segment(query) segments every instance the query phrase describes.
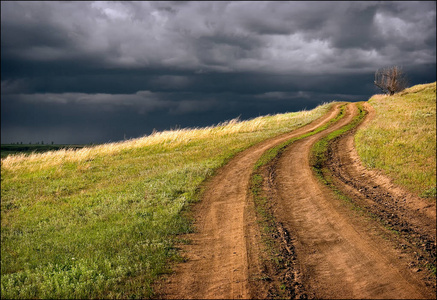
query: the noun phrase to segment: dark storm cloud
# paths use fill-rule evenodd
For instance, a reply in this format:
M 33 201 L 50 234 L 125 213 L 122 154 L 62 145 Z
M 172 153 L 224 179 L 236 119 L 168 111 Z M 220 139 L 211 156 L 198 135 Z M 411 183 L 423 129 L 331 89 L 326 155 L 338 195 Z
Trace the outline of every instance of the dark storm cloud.
M 238 116 L 248 118 L 264 114 L 311 108 L 322 102 L 334 100 L 356 101 L 365 100 L 376 91 L 372 83 L 375 69 L 398 64 L 406 70 L 412 84 L 435 81 L 436 45 L 436 2 L 270 2 L 72 2 L 1 2 L 2 142 L 12 142 L 19 136 L 40 140 L 44 134 L 58 140 L 92 141 L 99 142 L 146 134 L 154 128 L 161 130 L 175 126 L 205 126 Z

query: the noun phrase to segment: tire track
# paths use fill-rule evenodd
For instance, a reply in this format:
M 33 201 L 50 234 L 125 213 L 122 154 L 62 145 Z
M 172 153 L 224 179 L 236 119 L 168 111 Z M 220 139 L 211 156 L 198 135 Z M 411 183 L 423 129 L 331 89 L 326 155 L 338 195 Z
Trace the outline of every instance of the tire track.
M 357 114 L 357 105 L 349 103 L 345 116 L 325 130 L 295 141 L 259 171 L 263 175 L 261 192 L 268 200 L 267 208 L 274 217 L 272 238 L 280 242 L 281 257 L 275 258 L 283 263 L 281 267 L 272 267 L 266 259 L 266 247 L 260 238 L 263 234 L 257 224 L 260 219 L 251 195 L 248 191 L 254 165 L 266 151 L 287 141 L 307 134 L 326 124 L 338 114 L 340 105 L 336 105 L 327 115 L 306 126 L 294 131 L 258 144 L 237 155 L 208 182 L 201 202 L 194 207 L 195 226 L 198 232 L 186 236 L 192 244 L 182 246 L 188 261 L 181 263 L 158 291 L 157 296 L 161 298 L 196 299 L 209 299 L 262 298 L 283 296 L 292 297 L 327 298 L 369 298 L 412 299 L 435 298 L 435 288 L 427 286 L 423 276 L 405 263 L 411 258 L 395 247 L 391 240 L 383 237 L 380 222 L 365 217 L 354 211 L 330 189 L 317 179 L 310 165 L 311 148 L 317 140 L 350 123 Z M 336 180 L 349 190 L 349 195 L 355 199 L 357 190 L 367 190 L 353 185 L 347 186 L 346 181 L 357 177 L 356 157 L 346 157 L 353 152 L 352 134 L 345 134 L 350 138 L 331 145 L 332 161 L 340 161 L 331 171 L 338 175 Z M 403 209 L 420 206 L 420 216 L 426 215 L 431 221 L 424 221 L 415 213 L 410 220 L 413 228 L 419 228 L 421 234 L 434 235 L 435 248 L 435 212 L 432 220 L 432 209 L 417 202 L 408 200 Z M 275 293 L 285 285 L 287 293 Z M 396 194 L 396 190 L 389 188 L 384 192 Z M 434 232 L 432 225 L 434 219 Z
M 378 229 L 374 221 L 363 218 L 357 218 L 357 214 L 344 204 L 330 189 L 319 182 L 310 167 L 310 152 L 313 144 L 319 139 L 349 123 L 357 113 L 357 106 L 349 103 L 347 116 L 325 131 L 293 143 L 286 150 L 269 168 L 269 177 L 270 200 L 275 203 L 274 215 L 278 223 L 282 225 L 293 238 L 293 245 L 299 264 L 302 282 L 309 294 L 317 298 L 402 298 L 413 299 L 434 298 L 434 292 L 399 259 L 399 252 L 387 241 L 374 232 Z M 347 150 L 340 147 L 337 152 Z
M 436 207 L 435 202 L 431 202 L 417 196 L 394 184 L 390 178 L 375 170 L 367 170 L 362 164 L 354 145 L 354 135 L 358 127 L 333 140 L 329 145 L 327 153 L 328 158 L 324 165 L 326 175 L 330 177 L 335 186 L 358 206 L 374 216 L 384 226 L 398 232 L 394 239 L 394 247 L 402 250 L 402 256 L 408 256 L 406 263 L 414 273 L 421 272 L 421 277 L 435 288 L 435 274 L 433 277 L 427 269 L 429 265 L 436 267 Z M 369 113 L 367 119 L 359 126 L 365 126 L 374 116 L 373 108 L 365 102 L 366 109 Z
M 309 132 L 327 123 L 338 114 L 340 105 L 338 103 L 329 113 L 310 124 L 291 132 L 266 141 L 256 145 L 237 155 L 208 182 L 201 202 L 194 207 L 194 214 L 196 233 L 188 235 L 187 239 L 191 240 L 191 244 L 182 246 L 182 250 L 186 253 L 187 261 L 179 265 L 174 274 L 169 277 L 162 287 L 158 288 L 157 297 L 179 299 L 213 299 L 222 298 L 227 299 L 263 297 L 265 293 L 262 286 L 251 287 L 253 280 L 249 274 L 257 273 L 261 267 L 259 260 L 259 236 L 252 202 L 247 192 L 249 180 L 254 164 L 265 151 L 287 140 Z

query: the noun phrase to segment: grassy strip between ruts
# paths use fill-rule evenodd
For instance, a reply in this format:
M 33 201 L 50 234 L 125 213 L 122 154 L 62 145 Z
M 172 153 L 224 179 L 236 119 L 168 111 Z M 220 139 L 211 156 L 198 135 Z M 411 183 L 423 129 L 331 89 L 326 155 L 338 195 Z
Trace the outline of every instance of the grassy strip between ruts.
M 326 129 L 334 123 L 343 117 L 345 113 L 345 104 L 340 109 L 339 114 L 335 118 L 331 120 L 326 124 L 310 132 L 294 138 L 288 140 L 270 149 L 263 154 L 258 160 L 254 166 L 254 170 L 255 172 L 261 167 L 268 164 L 270 162 L 276 157 L 280 155 L 287 147 L 296 141 L 313 135 Z
M 255 210 L 258 217 L 258 223 L 261 230 L 262 240 L 266 248 L 268 259 L 275 269 L 282 269 L 283 267 L 290 266 L 291 262 L 280 253 L 280 241 L 276 240 L 282 235 L 279 231 L 279 227 L 272 212 L 268 198 L 263 189 L 265 178 L 264 169 L 282 154 L 288 146 L 297 141 L 313 135 L 326 129 L 345 116 L 345 104 L 340 107 L 338 115 L 327 123 L 310 132 L 288 140 L 264 152 L 255 164 L 251 176 L 249 188 L 255 204 Z M 273 287 L 270 293 L 280 298 L 287 297 L 295 297 L 295 287 L 293 282 L 282 282 L 286 279 L 280 279 L 279 286 Z M 289 281 L 291 277 L 287 277 Z
M 162 273 L 169 272 L 170 262 L 178 259 L 178 254 L 174 247 L 178 235 L 192 231 L 190 220 L 184 214 L 191 203 L 197 201 L 201 183 L 237 153 L 262 140 L 293 130 L 311 122 L 327 113 L 331 105 L 327 104 L 310 111 L 267 116 L 241 122 L 235 120 L 212 127 L 197 129 L 187 129 L 157 133 L 143 138 L 75 150 L 62 150 L 38 154 L 9 156 L 1 161 L 1 297 L 6 299 L 17 298 L 27 299 L 36 298 L 121 298 L 126 299 L 150 297 L 153 293 L 152 284 Z
M 316 176 L 322 183 L 326 185 L 341 199 L 350 205 L 351 209 L 358 211 L 362 211 L 362 208 L 354 204 L 353 201 L 337 189 L 330 178 L 329 171 L 324 167 L 324 163 L 327 158 L 326 156 L 328 149 L 329 142 L 335 139 L 358 126 L 362 122 L 364 118 L 367 113 L 363 108 L 361 103 L 357 103 L 357 107 L 359 111 L 359 114 L 353 118 L 352 122 L 333 132 L 316 142 L 313 146 L 311 152 L 310 163 L 313 170 Z
M 357 107 L 359 111 L 359 114 L 353 118 L 353 119 L 350 123 L 331 133 L 325 137 L 321 139 L 314 144 L 312 148 L 311 159 L 310 163 L 319 178 L 323 181 L 322 166 L 326 159 L 326 155 L 329 142 L 334 139 L 354 128 L 360 123 L 361 123 L 367 113 L 363 108 L 361 103 L 357 103 Z

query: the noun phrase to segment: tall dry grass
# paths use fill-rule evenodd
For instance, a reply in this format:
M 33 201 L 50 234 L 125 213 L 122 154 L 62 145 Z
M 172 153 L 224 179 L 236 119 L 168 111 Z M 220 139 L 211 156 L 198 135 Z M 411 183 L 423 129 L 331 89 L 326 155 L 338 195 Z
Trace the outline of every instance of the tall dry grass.
M 270 116 L 265 116 L 246 121 L 239 121 L 238 118 L 218 124 L 219 125 L 202 128 L 189 128 L 172 130 L 160 132 L 155 132 L 150 135 L 125 141 L 105 144 L 79 149 L 64 149 L 42 153 L 22 154 L 11 155 L 1 160 L 1 166 L 5 169 L 27 168 L 34 169 L 56 166 L 66 162 L 81 162 L 89 160 L 99 156 L 106 156 L 115 155 L 125 150 L 158 145 L 168 145 L 171 149 L 192 141 L 208 139 L 214 140 L 214 139 L 234 134 L 251 133 L 267 130 L 267 131 L 278 130 L 281 132 L 280 127 L 285 121 L 290 123 L 285 128 L 297 126 L 308 123 L 313 117 L 314 113 L 310 111 L 302 111 L 297 113 L 281 114 Z

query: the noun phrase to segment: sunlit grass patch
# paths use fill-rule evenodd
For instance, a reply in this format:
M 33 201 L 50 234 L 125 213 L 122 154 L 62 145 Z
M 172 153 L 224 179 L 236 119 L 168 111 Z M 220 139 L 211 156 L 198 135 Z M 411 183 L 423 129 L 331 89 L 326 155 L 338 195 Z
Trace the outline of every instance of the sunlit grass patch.
M 63 150 L 37 154 L 9 156 L 1 161 L 1 298 L 144 298 L 153 295 L 152 283 L 160 274 L 169 272 L 169 261 L 179 258 L 174 247 L 177 235 L 193 231 L 191 225 L 183 213 L 189 204 L 197 200 L 201 183 L 235 154 L 264 139 L 293 130 L 314 120 L 327 112 L 332 104 L 326 104 L 313 110 L 262 117 L 243 122 L 233 120 L 212 127 L 158 132 L 146 137 L 76 150 Z
M 359 130 L 355 138 L 356 145 L 359 155 L 367 167 L 383 170 L 399 184 L 406 187 L 413 192 L 424 197 L 435 197 L 436 177 L 436 83 L 417 85 L 392 96 L 375 95 L 368 102 L 375 108 L 376 117 L 367 127 Z

